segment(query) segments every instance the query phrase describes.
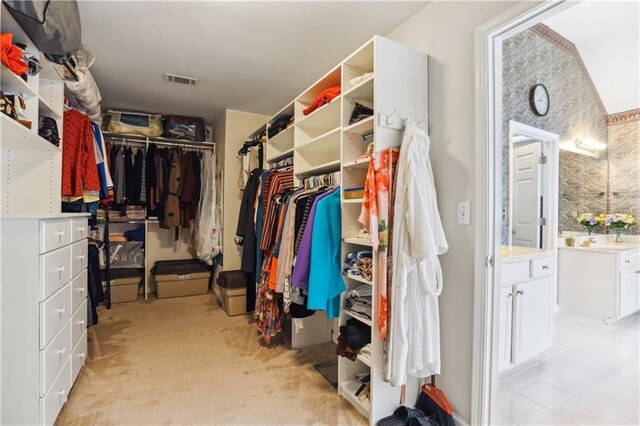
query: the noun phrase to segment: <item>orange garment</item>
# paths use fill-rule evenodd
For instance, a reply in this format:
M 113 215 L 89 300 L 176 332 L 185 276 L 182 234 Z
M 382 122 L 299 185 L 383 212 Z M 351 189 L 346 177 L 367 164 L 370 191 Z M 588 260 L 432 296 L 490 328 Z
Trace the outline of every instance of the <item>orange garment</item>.
M 271 263 L 270 272 L 271 274 L 269 278 L 269 288 L 274 291 L 276 290 L 276 282 L 278 266 L 278 258 L 273 255 L 271 259 Z M 285 214 L 284 213 L 285 209 L 281 208 L 278 220 L 278 224 L 276 229 L 281 229 Z
M 10 33 L 2 33 L 0 36 L 0 58 L 2 63 L 14 73 L 20 76 L 26 73 L 28 69 L 28 65 L 22 60 L 23 50 L 13 44 L 12 39 L 13 35 Z
M 341 86 L 334 86 L 336 87 L 331 87 L 325 90 L 319 94 L 311 105 L 302 112 L 305 116 L 311 113 L 322 106 L 329 103 L 336 97 L 340 95 L 341 91 Z

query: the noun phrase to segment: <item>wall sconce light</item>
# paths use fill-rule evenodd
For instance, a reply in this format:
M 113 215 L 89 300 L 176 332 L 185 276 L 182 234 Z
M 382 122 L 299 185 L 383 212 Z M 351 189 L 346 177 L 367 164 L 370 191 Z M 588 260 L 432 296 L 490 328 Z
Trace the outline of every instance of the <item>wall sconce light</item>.
M 605 153 L 607 149 L 607 145 L 605 143 L 601 142 L 591 139 L 581 139 L 577 139 L 563 142 L 560 145 L 560 149 L 572 152 L 597 158 L 601 158 Z

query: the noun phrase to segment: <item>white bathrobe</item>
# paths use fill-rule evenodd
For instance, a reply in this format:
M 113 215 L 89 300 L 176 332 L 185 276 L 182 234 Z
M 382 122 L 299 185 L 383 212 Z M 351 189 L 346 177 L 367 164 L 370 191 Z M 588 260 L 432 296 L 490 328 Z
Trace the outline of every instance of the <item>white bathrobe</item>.
M 389 374 L 391 383 L 395 386 L 405 384 L 408 376 L 425 377 L 440 373 L 440 347 L 438 297 L 442 290 L 442 273 L 438 256 L 446 252 L 448 248 L 437 206 L 436 194 L 429 154 L 430 141 L 426 133 L 413 124 L 408 124 L 404 134 L 397 169 L 393 232 L 393 284 L 391 297 L 390 364 Z

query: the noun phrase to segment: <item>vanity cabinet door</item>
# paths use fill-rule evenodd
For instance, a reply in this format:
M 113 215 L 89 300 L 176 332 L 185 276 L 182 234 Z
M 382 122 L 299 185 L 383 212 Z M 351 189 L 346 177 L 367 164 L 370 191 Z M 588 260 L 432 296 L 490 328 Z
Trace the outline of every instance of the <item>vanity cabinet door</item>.
M 639 304 L 640 288 L 640 272 L 633 269 L 628 269 L 620 272 L 619 305 L 619 317 L 623 317 L 631 314 L 635 312 L 640 308 Z
M 514 286 L 515 292 L 513 299 L 513 362 L 518 363 L 536 356 L 543 351 L 551 347 L 552 343 L 553 299 L 553 276 L 534 280 Z
M 498 370 L 500 372 L 510 367 L 512 355 L 512 339 L 513 301 L 513 297 L 515 293 L 513 286 L 505 287 L 500 290 L 500 307 L 499 330 L 498 334 L 499 342 L 499 349 Z

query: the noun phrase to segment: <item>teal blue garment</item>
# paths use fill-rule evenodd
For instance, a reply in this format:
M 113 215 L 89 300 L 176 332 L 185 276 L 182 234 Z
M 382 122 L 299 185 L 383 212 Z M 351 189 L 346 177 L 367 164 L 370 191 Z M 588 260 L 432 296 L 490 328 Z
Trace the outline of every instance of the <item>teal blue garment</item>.
M 341 272 L 340 248 L 341 234 L 341 211 L 340 207 L 341 197 L 341 192 L 339 187 L 336 191 L 319 201 L 317 205 L 313 226 L 308 292 L 308 309 L 325 310 L 329 319 L 339 316 L 340 308 L 340 294 L 346 289 Z

